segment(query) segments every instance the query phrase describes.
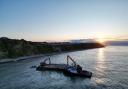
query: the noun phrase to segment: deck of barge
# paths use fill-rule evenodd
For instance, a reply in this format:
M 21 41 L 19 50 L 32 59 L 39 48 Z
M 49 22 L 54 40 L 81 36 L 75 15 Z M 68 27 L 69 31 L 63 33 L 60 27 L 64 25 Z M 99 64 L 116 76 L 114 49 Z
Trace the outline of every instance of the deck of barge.
M 38 66 L 37 70 L 53 70 L 64 71 L 65 69 L 66 68 L 70 65 L 62 64 L 46 64 L 42 66 L 40 66 L 42 65 Z
M 45 59 L 44 61 L 40 63 L 40 64 L 37 68 L 37 70 L 52 70 L 65 71 L 66 68 L 71 66 L 70 64 L 69 66 L 69 61 L 70 59 L 73 63 L 75 67 L 76 65 L 76 63 L 68 54 L 67 59 L 67 64 L 52 64 L 50 58 L 50 57 Z M 48 61 L 50 63 L 45 63 Z

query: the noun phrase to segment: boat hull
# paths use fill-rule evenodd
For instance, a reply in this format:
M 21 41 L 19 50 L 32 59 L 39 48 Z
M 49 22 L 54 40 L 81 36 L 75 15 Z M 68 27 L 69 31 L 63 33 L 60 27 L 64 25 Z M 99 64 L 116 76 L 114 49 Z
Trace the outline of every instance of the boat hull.
M 76 72 L 73 72 L 67 69 L 65 69 L 64 73 L 69 76 L 75 76 L 84 77 L 91 78 L 92 76 L 92 72 L 91 72 L 84 70 L 82 70 L 79 74 L 76 70 Z

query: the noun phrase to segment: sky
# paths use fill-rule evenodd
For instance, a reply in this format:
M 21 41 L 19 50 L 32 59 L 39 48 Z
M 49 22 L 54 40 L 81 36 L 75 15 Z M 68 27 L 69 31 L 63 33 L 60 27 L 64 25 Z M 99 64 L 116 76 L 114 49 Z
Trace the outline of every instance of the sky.
M 108 39 L 128 39 L 128 0 L 0 0 L 0 37 L 6 37 L 18 39 L 24 39 L 34 41 L 58 40 L 58 41 L 62 40 L 79 39 L 99 38 Z

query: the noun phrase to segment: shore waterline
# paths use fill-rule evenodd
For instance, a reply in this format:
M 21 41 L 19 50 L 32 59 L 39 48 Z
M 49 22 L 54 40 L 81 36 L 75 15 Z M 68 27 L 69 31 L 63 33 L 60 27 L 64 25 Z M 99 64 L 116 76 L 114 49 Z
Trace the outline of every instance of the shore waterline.
M 25 60 L 17 62 L 13 62 L 4 64 L 0 64 L 0 78 L 1 76 L 0 85 L 0 89 L 83 89 L 87 88 L 87 89 L 91 88 L 102 89 L 127 89 L 128 87 L 128 69 L 128 59 L 128 47 L 126 46 L 108 46 L 108 47 L 97 49 L 86 50 L 73 52 L 65 53 L 54 55 L 51 56 L 51 61 L 54 63 L 66 63 L 66 55 L 69 55 L 73 57 L 75 61 L 83 67 L 83 69 L 86 69 L 94 73 L 91 79 L 82 78 L 76 77 L 68 77 L 64 75 L 60 72 L 44 71 L 36 71 L 36 69 L 30 68 L 31 66 L 35 65 L 39 65 L 39 64 L 42 60 L 42 58 L 34 58 L 30 60 Z

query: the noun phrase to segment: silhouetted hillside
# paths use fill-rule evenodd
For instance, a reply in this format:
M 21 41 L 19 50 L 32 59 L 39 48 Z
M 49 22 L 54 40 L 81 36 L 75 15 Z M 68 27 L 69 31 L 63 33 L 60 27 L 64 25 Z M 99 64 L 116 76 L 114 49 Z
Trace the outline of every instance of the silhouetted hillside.
M 3 38 L 0 38 L 0 59 L 7 58 L 14 58 L 23 56 L 27 56 L 39 54 L 51 53 L 56 52 L 71 51 L 86 49 L 94 48 L 105 47 L 101 44 L 97 43 L 80 43 L 78 44 L 65 42 L 55 43 L 39 42 L 35 42 L 27 41 L 23 39 L 19 40 L 15 39 L 10 39 L 5 37 L 1 37 Z

